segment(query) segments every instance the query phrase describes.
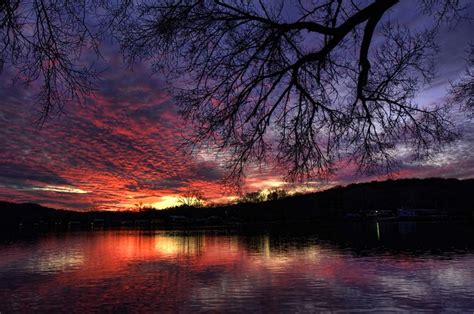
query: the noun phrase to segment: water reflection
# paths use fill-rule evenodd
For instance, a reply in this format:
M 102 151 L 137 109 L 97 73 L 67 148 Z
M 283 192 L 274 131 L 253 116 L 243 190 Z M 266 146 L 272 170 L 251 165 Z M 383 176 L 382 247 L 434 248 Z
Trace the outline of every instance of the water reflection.
M 211 231 L 205 232 L 115 231 L 92 232 L 52 235 L 0 245 L 0 312 L 33 311 L 73 311 L 78 312 L 95 310 L 118 311 L 147 311 L 166 310 L 195 311 L 241 311 L 245 310 L 288 311 L 309 311 L 329 309 L 354 310 L 410 310 L 424 308 L 434 310 L 474 310 L 474 264 L 472 226 L 433 225 L 407 225 L 376 223 L 363 225 L 349 225 L 270 230 L 263 233 L 245 229 L 238 232 Z M 446 234 L 440 242 L 440 230 Z

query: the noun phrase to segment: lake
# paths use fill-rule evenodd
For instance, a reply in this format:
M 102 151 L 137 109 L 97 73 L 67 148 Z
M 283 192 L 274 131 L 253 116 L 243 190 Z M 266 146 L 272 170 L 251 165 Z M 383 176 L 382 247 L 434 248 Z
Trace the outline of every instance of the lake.
M 474 224 L 434 223 L 375 223 L 258 227 L 235 230 L 166 231 L 162 230 L 109 230 L 79 231 L 3 236 L 0 242 L 0 313 L 29 312 L 88 312 L 92 311 L 125 312 L 221 312 L 311 312 L 323 310 L 362 311 L 407 311 L 425 309 L 432 311 L 474 311 Z

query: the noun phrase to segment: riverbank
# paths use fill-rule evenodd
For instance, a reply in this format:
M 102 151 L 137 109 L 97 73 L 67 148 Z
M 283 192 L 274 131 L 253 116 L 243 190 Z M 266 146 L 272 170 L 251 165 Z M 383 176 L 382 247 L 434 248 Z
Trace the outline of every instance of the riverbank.
M 314 223 L 340 221 L 474 221 L 474 201 L 471 196 L 474 186 L 474 180 L 436 179 L 410 179 L 354 184 L 343 187 L 337 187 L 321 192 L 288 196 L 282 198 L 258 202 L 243 201 L 239 203 L 213 206 L 180 206 L 162 210 L 147 208 L 136 211 L 88 211 L 82 212 L 49 208 L 34 204 L 20 204 L 0 202 L 0 229 L 60 229 L 129 228 L 184 228 L 225 226 L 230 227 L 248 224 L 277 224 Z

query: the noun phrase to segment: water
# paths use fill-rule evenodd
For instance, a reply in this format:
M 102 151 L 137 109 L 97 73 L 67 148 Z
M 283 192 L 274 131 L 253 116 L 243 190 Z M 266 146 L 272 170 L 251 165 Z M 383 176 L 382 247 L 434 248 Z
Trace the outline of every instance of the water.
M 72 232 L 10 238 L 0 241 L 0 312 L 76 312 L 81 313 L 93 311 L 124 312 L 202 311 L 251 312 L 312 312 L 321 310 L 364 311 L 406 311 L 417 310 L 474 312 L 474 229 L 472 224 L 460 224 L 371 223 L 321 226 L 230 231 L 222 230 L 194 231 L 144 231 L 137 230 Z

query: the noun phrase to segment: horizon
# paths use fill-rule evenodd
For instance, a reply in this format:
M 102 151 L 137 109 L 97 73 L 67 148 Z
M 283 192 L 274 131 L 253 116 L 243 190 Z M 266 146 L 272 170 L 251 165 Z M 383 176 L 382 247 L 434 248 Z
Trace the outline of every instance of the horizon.
M 288 191 L 283 189 L 261 190 L 254 191 L 243 194 L 238 198 L 225 202 L 218 203 L 214 202 L 208 202 L 205 200 L 198 199 L 194 196 L 187 197 L 193 201 L 196 200 L 203 203 L 195 204 L 186 204 L 179 201 L 177 196 L 177 202 L 168 207 L 159 208 L 151 206 L 147 204 L 134 204 L 132 207 L 119 209 L 101 209 L 97 210 L 79 209 L 81 210 L 46 206 L 38 203 L 26 202 L 14 202 L 0 199 L 0 202 L 8 203 L 18 205 L 36 205 L 55 210 L 63 210 L 83 213 L 96 211 L 111 212 L 139 212 L 145 210 L 152 210 L 156 211 L 180 208 L 193 208 L 197 209 L 202 208 L 217 208 L 249 203 L 249 201 L 245 200 L 245 196 L 251 195 L 254 193 L 258 193 L 259 199 L 255 201 L 250 201 L 250 203 L 258 204 L 258 203 L 275 201 L 268 198 L 268 194 L 273 191 L 282 191 L 285 193 L 275 200 L 280 200 L 283 198 L 289 198 L 303 196 L 315 195 L 335 189 L 345 189 L 354 186 L 381 184 L 392 182 L 409 181 L 417 180 L 424 181 L 442 180 L 447 181 L 451 180 L 462 181 L 474 180 L 474 178 L 467 178 L 461 179 L 455 178 L 433 177 L 419 178 L 411 177 L 409 178 L 388 178 L 381 180 L 376 180 L 350 183 L 339 185 L 327 186 L 326 188 L 319 190 L 292 190 Z
M 0 2 L 0 294 L 0 313 L 162 313 L 228 312 L 235 313 L 402 312 L 474 312 L 474 63 L 474 0 L 173 0 L 115 1 L 13 0 Z
M 144 61 L 130 67 L 123 61 L 116 42 L 104 41 L 100 46 L 104 59 L 98 59 L 88 52 L 82 58 L 94 61 L 94 69 L 102 72 L 96 93 L 87 98 L 87 105 L 75 104 L 64 107 L 61 114 L 50 117 L 41 128 L 35 122 L 42 116 L 34 102 L 36 86 L 35 81 L 28 87 L 11 80 L 18 75 L 12 67 L 4 66 L 0 88 L 0 120 L 3 125 L 0 135 L 0 198 L 18 202 L 30 202 L 76 210 L 124 209 L 139 203 L 160 208 L 176 205 L 181 194 L 196 190 L 202 191 L 206 199 L 216 202 L 225 202 L 238 197 L 237 189 L 230 189 L 220 181 L 227 175 L 223 162 L 223 153 L 217 154 L 212 150 L 201 150 L 188 155 L 179 149 L 183 137 L 188 131 L 169 92 L 165 76 L 152 71 L 150 62 Z M 362 182 L 376 179 L 417 177 L 474 178 L 474 172 L 474 125 L 469 117 L 454 110 L 456 129 L 462 131 L 463 137 L 450 144 L 430 159 L 422 161 L 410 161 L 404 154 L 403 148 L 399 151 L 401 162 L 398 169 L 387 174 L 359 175 L 352 164 L 336 163 L 338 171 L 323 180 L 315 179 L 294 187 L 310 190 L 321 190 L 335 185 Z M 414 100 L 421 104 L 434 104 L 446 101 L 449 84 L 461 77 L 465 71 L 469 36 L 473 22 L 460 20 L 454 31 L 447 25 L 441 26 L 438 36 L 440 51 L 436 57 L 437 74 L 434 80 L 423 88 Z M 263 165 L 250 167 L 243 182 L 242 191 L 247 192 L 274 188 L 293 189 L 284 179 L 285 169 L 278 168 L 275 161 L 270 160 Z M 409 5 L 403 4 L 391 11 L 391 16 L 414 28 L 425 28 L 425 19 L 412 20 L 416 9 L 407 14 Z M 377 30 L 374 37 L 380 36 L 381 30 Z

